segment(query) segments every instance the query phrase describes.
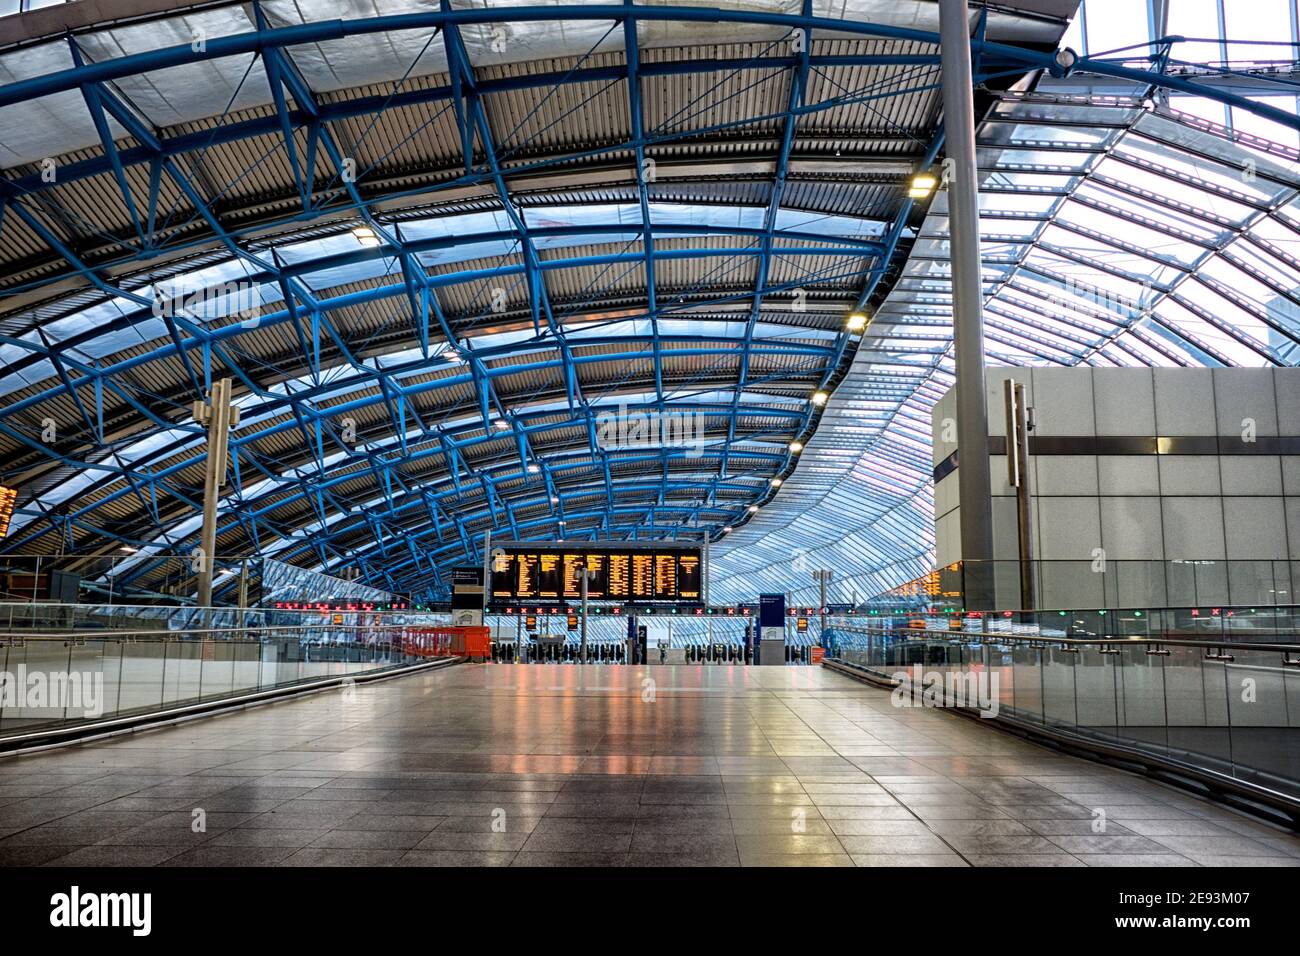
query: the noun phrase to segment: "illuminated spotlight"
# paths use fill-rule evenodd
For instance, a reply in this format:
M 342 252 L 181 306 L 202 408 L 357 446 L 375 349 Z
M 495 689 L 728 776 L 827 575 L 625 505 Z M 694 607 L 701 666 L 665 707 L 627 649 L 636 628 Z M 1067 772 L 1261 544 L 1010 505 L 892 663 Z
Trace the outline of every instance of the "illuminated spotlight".
M 816 406 L 821 406 L 825 405 L 829 397 L 829 393 L 823 390 L 818 390 L 811 397 L 812 404 Z
M 918 173 L 912 179 L 908 191 L 909 197 L 913 199 L 922 199 L 927 198 L 937 185 L 937 178 L 931 173 Z
M 782 484 L 782 479 L 778 477 L 775 477 L 770 480 L 770 484 L 774 487 L 780 487 Z
M 138 548 L 128 545 L 122 545 L 119 550 L 126 553 L 130 554 L 134 554 L 138 552 Z
M 797 440 L 789 443 L 789 451 L 796 454 L 802 451 L 804 447 L 803 443 Z
M 540 466 L 535 463 L 529 463 L 527 466 L 527 471 L 532 474 L 537 474 L 540 470 Z
M 566 521 L 562 519 L 561 519 L 557 522 L 559 526 L 564 526 L 566 525 Z
M 728 525 L 723 527 L 722 530 L 723 533 L 728 533 L 732 531 L 732 526 Z
M 553 496 L 549 499 L 551 504 L 558 504 L 560 500 L 558 496 Z
M 495 419 L 494 425 L 497 430 L 507 430 L 510 426 L 508 422 L 504 419 Z
M 748 510 L 751 514 L 758 512 L 759 506 L 755 504 L 748 506 Z
M 374 247 L 381 245 L 381 240 L 374 230 L 368 226 L 358 226 L 352 230 L 354 237 L 364 246 Z
M 849 332 L 856 334 L 864 331 L 868 323 L 868 318 L 864 313 L 856 312 L 848 316 L 846 327 Z

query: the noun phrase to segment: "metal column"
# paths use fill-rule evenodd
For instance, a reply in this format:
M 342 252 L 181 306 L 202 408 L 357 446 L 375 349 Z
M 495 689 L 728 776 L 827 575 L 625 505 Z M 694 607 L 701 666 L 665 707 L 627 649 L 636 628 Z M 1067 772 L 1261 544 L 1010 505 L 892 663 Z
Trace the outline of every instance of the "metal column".
M 584 562 L 579 572 L 580 590 L 582 613 L 580 624 L 580 660 L 582 664 L 586 664 L 588 659 L 587 634 L 588 602 L 588 579 L 589 571 L 584 558 Z
M 948 197 L 957 401 L 957 420 L 961 555 L 964 562 L 989 562 L 992 557 L 991 499 L 980 259 L 979 215 L 968 0 L 939 0 L 943 107 L 946 148 L 945 171 Z M 981 607 L 992 600 L 989 564 L 967 565 L 965 606 Z
M 230 408 L 231 380 L 223 377 L 212 384 L 209 403 L 195 401 L 193 411 L 195 420 L 208 426 L 208 452 L 205 469 L 204 501 L 198 572 L 197 605 L 202 608 L 212 607 L 212 588 L 216 543 L 217 503 L 226 476 L 229 428 L 238 421 L 238 410 Z

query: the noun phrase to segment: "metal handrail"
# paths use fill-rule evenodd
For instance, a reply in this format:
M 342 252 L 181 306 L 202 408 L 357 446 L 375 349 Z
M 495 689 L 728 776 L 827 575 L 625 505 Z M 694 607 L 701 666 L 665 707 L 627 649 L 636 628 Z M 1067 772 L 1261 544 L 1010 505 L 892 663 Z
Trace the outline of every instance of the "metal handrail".
M 42 633 L 0 633 L 0 642 L 11 638 L 25 641 L 112 640 L 141 638 L 162 641 L 177 640 L 181 634 L 192 638 L 201 635 L 229 636 L 233 640 L 248 639 L 261 634 L 273 636 L 306 631 L 317 633 L 324 631 L 352 632 L 361 629 L 370 632 L 397 631 L 403 629 L 405 625 L 346 625 L 321 624 L 317 625 L 273 625 L 250 627 L 196 628 L 181 628 L 174 630 L 147 629 L 143 630 L 76 630 Z

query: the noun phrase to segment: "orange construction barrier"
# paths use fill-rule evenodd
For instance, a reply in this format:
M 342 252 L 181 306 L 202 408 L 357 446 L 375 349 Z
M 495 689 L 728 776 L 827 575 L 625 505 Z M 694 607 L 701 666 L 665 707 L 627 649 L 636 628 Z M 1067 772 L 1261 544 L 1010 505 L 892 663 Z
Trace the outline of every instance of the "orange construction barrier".
M 490 656 L 490 628 L 483 626 L 477 627 L 465 627 L 457 628 L 462 634 L 460 654 L 474 660 L 487 660 Z
M 403 652 L 411 656 L 426 657 L 458 656 L 478 660 L 486 660 L 490 655 L 490 632 L 488 627 L 449 627 L 407 628 L 403 635 Z

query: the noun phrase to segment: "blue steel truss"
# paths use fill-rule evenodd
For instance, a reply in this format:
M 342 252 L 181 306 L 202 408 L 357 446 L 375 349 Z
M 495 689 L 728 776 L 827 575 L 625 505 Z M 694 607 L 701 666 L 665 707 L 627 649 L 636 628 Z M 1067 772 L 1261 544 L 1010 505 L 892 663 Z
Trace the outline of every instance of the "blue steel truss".
M 798 15 L 633 3 L 457 10 L 444 0 L 439 10 L 275 28 L 255 1 L 253 31 L 98 61 L 89 60 L 76 33 L 66 36 L 73 66 L 0 87 L 0 131 L 8 107 L 76 90 L 100 140 L 90 154 L 59 164 L 57 178 L 16 167 L 0 179 L 0 223 L 19 223 L 47 250 L 0 290 L 0 347 L 8 350 L 3 379 L 26 387 L 0 411 L 0 434 L 23 460 L 7 474 L 57 478 L 26 494 L 5 550 L 41 552 L 126 545 L 140 553 L 117 576 L 124 587 L 147 581 L 171 555 L 196 544 L 205 438 L 187 411 L 223 374 L 234 378 L 243 420 L 231 439 L 232 474 L 219 519 L 219 551 L 270 554 L 422 597 L 437 593 L 449 565 L 478 560 L 488 531 L 516 538 L 721 536 L 770 499 L 797 463 L 789 445 L 814 433 L 821 415 L 813 393 L 834 389 L 858 347 L 843 318 L 883 299 L 913 237 L 922 206 L 904 195 L 908 174 L 932 168 L 944 144 L 937 123 L 918 152 L 903 158 L 888 216 L 839 216 L 833 229 L 789 218 L 788 188 L 801 122 L 937 89 L 937 35 L 923 30 L 815 17 L 807 0 Z M 758 124 L 773 124 L 779 140 L 766 199 L 744 223 L 656 201 L 652 151 L 711 139 L 736 143 Z M 129 77 L 252 54 L 271 95 L 266 109 L 224 114 L 204 129 L 156 129 L 117 87 Z M 446 82 L 319 96 L 296 66 L 293 49 L 395 30 L 425 31 L 446 57 Z M 549 156 L 505 147 L 490 104 L 520 90 L 551 95 L 602 84 L 625 90 L 628 134 Z M 1208 97 L 1295 128 L 1296 116 L 1250 98 L 1220 73 L 1197 79 L 1168 73 L 1168 45 L 1154 45 L 1149 68 L 988 41 L 981 21 L 971 41 L 978 86 L 1038 70 L 1059 78 L 1083 72 Z M 458 165 L 433 183 L 390 185 L 350 172 L 340 124 L 434 107 L 452 118 L 459 143 Z M 608 20 L 622 37 L 621 64 L 581 57 L 570 67 L 489 75 L 474 66 L 462 33 L 470 25 Z M 633 162 L 629 218 L 561 224 L 530 223 L 529 205 L 511 182 L 625 157 Z M 646 127 L 645 82 L 692 75 L 716 90 L 755 69 L 782 92 L 778 103 L 737 118 L 723 111 L 681 131 Z M 254 223 L 231 223 L 220 202 L 244 171 L 215 184 L 203 163 L 215 148 L 270 139 L 293 196 Z M 664 21 L 775 27 L 789 34 L 752 57 L 644 58 L 637 28 Z M 174 262 L 222 263 L 260 298 L 253 320 L 159 308 L 155 286 L 178 273 Z M 697 416 L 700 448 L 609 447 L 598 438 L 601 415 Z M 503 227 L 421 237 L 420 210 L 465 188 L 486 191 Z M 113 182 L 127 226 L 108 230 L 68 199 L 74 186 Z M 379 311 L 396 319 L 384 350 L 376 351 L 340 317 Z M 809 81 L 848 67 L 865 68 L 859 86 L 817 99 Z M 511 304 L 451 312 L 445 302 L 489 283 Z M 814 43 L 814 31 L 880 44 L 834 53 Z M 64 334 L 58 321 L 107 302 L 112 312 Z M 300 255 L 299 246 L 361 230 L 374 240 L 345 250 L 327 241 Z M 673 289 L 664 272 L 682 262 L 698 270 L 691 287 Z M 581 295 L 557 299 L 554 283 L 573 274 L 587 279 Z M 134 335 L 136 347 L 101 347 L 107 338 Z M 161 389 L 151 383 L 160 367 L 177 370 Z M 870 68 L 896 70 L 888 84 L 871 80 Z M 267 350 L 275 335 L 293 344 L 278 354 Z M 467 248 L 491 253 L 455 260 Z

